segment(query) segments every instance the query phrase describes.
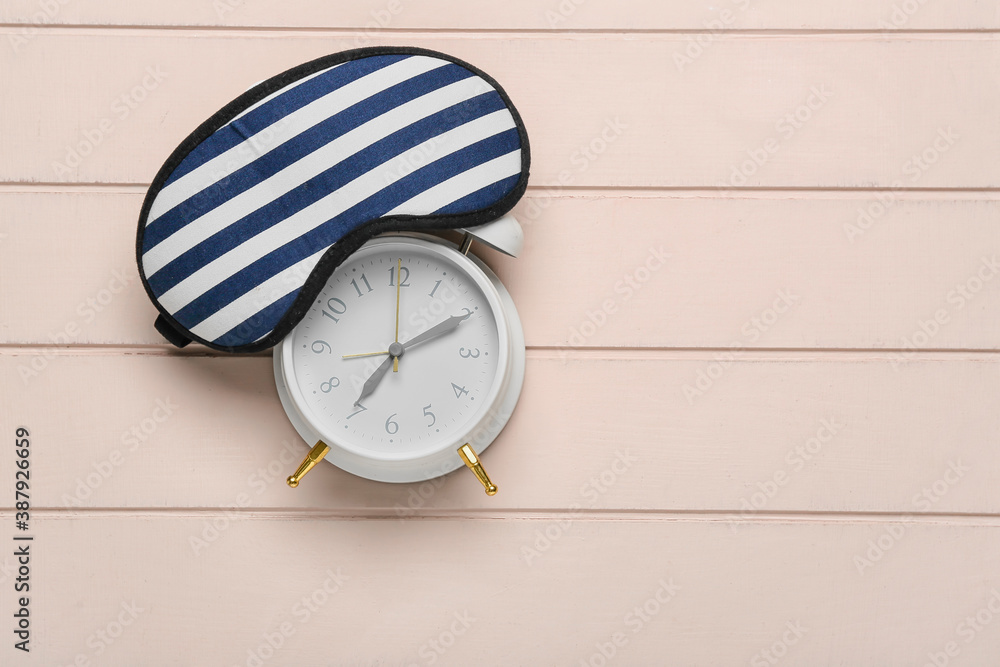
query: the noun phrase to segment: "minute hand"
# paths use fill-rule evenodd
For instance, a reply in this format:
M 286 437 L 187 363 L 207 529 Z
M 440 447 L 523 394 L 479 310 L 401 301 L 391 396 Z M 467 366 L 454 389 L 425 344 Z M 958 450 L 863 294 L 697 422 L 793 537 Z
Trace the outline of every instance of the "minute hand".
M 451 331 L 456 328 L 463 321 L 469 317 L 471 313 L 461 316 L 453 316 L 402 344 L 404 349 L 408 349 L 422 343 Z

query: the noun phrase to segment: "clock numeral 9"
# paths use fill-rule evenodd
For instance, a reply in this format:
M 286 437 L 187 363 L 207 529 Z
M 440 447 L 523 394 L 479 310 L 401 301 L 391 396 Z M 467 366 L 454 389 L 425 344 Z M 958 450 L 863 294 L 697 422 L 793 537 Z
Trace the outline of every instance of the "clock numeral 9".
M 319 354 L 326 352 L 328 353 L 332 352 L 332 348 L 328 342 L 321 340 L 317 340 L 312 343 L 311 349 L 314 353 Z
M 423 408 L 423 415 L 431 418 L 431 422 L 427 426 L 428 428 L 433 426 L 436 422 L 436 417 L 433 412 L 429 411 L 433 404 L 429 404 Z
M 400 287 L 409 287 L 408 278 L 409 280 L 410 270 L 404 266 L 400 270 L 400 279 L 401 277 Z M 396 267 L 389 268 L 390 278 L 389 286 L 394 286 L 395 273 Z
M 388 417 L 385 423 L 385 429 L 388 434 L 393 435 L 397 433 L 399 429 L 399 424 L 392 419 L 399 413 L 394 413 Z
M 480 357 L 480 351 L 478 347 L 473 350 L 467 350 L 463 347 L 461 347 L 459 352 L 461 357 L 467 359 L 471 358 L 474 359 Z
M 329 381 L 321 383 L 320 388 L 324 393 L 329 393 L 332 389 L 340 386 L 340 382 L 339 378 L 335 377 L 331 377 Z
M 347 308 L 346 303 L 342 300 L 336 297 L 328 299 L 327 304 L 329 310 L 323 309 L 322 313 L 334 321 L 335 323 L 339 323 L 339 318 L 335 317 L 334 314 L 341 315 L 345 313 Z

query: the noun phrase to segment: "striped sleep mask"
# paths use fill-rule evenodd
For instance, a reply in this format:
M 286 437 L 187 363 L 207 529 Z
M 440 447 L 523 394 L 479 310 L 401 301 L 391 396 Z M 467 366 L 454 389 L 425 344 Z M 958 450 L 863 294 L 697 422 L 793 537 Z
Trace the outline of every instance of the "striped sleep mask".
M 137 259 L 144 288 L 160 312 L 154 326 L 167 340 L 180 347 L 193 340 L 224 352 L 253 352 L 274 346 L 298 323 L 337 265 L 374 235 L 389 231 L 470 227 L 492 221 L 511 209 L 524 192 L 528 180 L 529 144 L 521 118 L 500 86 L 485 73 L 448 55 L 420 49 L 375 47 L 338 53 L 306 63 L 256 85 L 204 122 L 172 153 L 155 178 L 145 198 L 138 224 Z

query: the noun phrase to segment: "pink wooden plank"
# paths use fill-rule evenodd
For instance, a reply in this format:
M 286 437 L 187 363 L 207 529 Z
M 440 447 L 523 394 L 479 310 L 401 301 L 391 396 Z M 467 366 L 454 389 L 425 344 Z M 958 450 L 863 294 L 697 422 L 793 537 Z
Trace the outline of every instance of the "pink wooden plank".
M 994 619 L 1000 585 L 993 556 L 1000 546 L 994 524 L 911 524 L 862 575 L 854 563 L 897 525 L 884 521 L 767 523 L 753 525 L 735 536 L 721 522 L 610 520 L 559 523 L 559 517 L 489 521 L 347 521 L 207 515 L 109 516 L 72 514 L 37 518 L 34 525 L 33 566 L 39 575 L 31 600 L 34 637 L 31 654 L 17 656 L 18 665 L 69 665 L 81 655 L 93 664 L 224 665 L 305 665 L 324 664 L 453 665 L 602 664 L 602 649 L 620 664 L 765 664 L 779 654 L 783 664 L 920 665 L 952 644 L 965 664 L 987 665 L 1000 650 L 1000 637 L 984 619 Z M 539 551 L 528 566 L 524 553 Z
M 404 41 L 448 52 L 477 64 L 502 82 L 521 111 L 534 142 L 533 185 L 661 187 L 991 188 L 998 187 L 1000 136 L 992 109 L 1000 105 L 1000 92 L 972 73 L 1000 68 L 1000 43 L 986 36 L 964 35 L 941 39 L 872 35 L 792 36 L 770 41 L 751 36 L 721 38 L 693 64 L 678 69 L 673 60 L 688 44 L 685 36 L 508 34 L 488 38 L 421 33 Z M 0 153 L 20 156 L 0 165 L 1 181 L 148 183 L 171 150 L 200 123 L 255 82 L 310 59 L 353 46 L 351 33 L 274 35 L 194 32 L 79 29 L 39 33 L 21 52 L 4 52 L 0 86 L 17 102 L 6 125 L 19 131 L 0 134 Z M 656 70 L 636 85 L 629 73 L 645 73 Z M 397 43 L 400 38 L 380 35 L 378 43 Z
M 624 0 L 615 4 L 568 0 L 564 2 L 540 2 L 536 0 L 512 0 L 506 3 L 441 1 L 429 4 L 406 0 L 370 0 L 348 3 L 332 3 L 315 0 L 294 0 L 286 2 L 250 2 L 242 0 L 176 0 L 170 3 L 131 3 L 120 0 L 91 0 L 87 2 L 10 0 L 0 8 L 0 22 L 44 25 L 261 26 L 362 29 L 361 40 L 380 30 L 420 29 L 623 30 L 704 30 L 708 32 L 737 29 L 848 29 L 863 30 L 990 29 L 1000 25 L 994 6 L 966 0 L 945 5 L 935 3 L 850 0 L 840 3 L 835 10 L 825 6 L 791 1 L 753 2 L 746 0 L 728 0 L 723 3 L 670 1 L 651 3 L 640 0 Z
M 35 505 L 47 507 L 300 507 L 368 511 L 406 517 L 425 510 L 592 509 L 719 511 L 729 520 L 775 511 L 994 513 L 1000 511 L 998 451 L 991 435 L 1000 427 L 994 399 L 1000 389 L 995 355 L 898 360 L 888 355 L 747 355 L 732 362 L 713 353 L 633 354 L 530 352 L 525 388 L 510 424 L 483 458 L 501 493 L 490 499 L 465 469 L 434 483 L 395 486 L 361 480 L 324 463 L 295 491 L 283 483 L 307 450 L 287 421 L 276 396 L 269 358 L 225 358 L 77 352 L 34 356 L 28 348 L 0 353 L 0 420 L 11 427 L 24 423 L 34 432 Z M 0 460 L 0 477 L 12 478 L 13 456 Z
M 480 253 L 495 266 L 515 297 L 530 346 L 560 347 L 793 348 L 998 349 L 1000 320 L 993 316 L 1000 304 L 995 253 L 1000 244 L 996 199 L 989 198 L 901 194 L 879 217 L 879 194 L 813 195 L 792 199 L 772 196 L 702 197 L 696 195 L 553 192 L 535 188 L 515 211 L 526 228 L 527 249 L 517 261 L 480 248 Z M 0 280 L 0 342 L 22 344 L 164 344 L 151 325 L 155 313 L 139 283 L 134 266 L 134 226 L 142 197 L 139 192 L 42 191 L 0 193 Z

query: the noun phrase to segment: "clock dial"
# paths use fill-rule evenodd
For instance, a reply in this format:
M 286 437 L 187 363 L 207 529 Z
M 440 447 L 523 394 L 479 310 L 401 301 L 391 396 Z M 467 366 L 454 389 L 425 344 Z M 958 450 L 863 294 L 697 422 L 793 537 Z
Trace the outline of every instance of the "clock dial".
M 489 281 L 462 255 L 425 241 L 389 239 L 363 247 L 335 271 L 292 335 L 291 350 L 294 378 L 312 421 L 323 437 L 356 454 L 389 460 L 411 458 L 456 445 L 496 400 L 508 355 L 506 331 L 498 324 L 499 298 Z M 393 370 L 391 350 L 398 361 L 398 372 Z

